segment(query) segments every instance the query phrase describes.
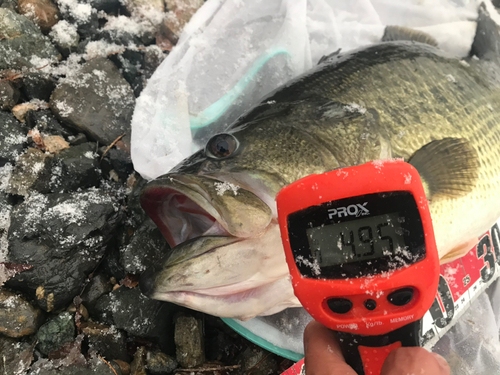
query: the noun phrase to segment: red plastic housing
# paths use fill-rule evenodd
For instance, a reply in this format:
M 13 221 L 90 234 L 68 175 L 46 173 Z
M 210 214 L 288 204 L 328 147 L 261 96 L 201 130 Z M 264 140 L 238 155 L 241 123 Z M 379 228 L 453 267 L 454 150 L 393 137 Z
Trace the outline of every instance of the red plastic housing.
M 281 234 L 295 295 L 313 318 L 333 330 L 363 335 L 380 335 L 385 334 L 422 318 L 432 305 L 436 295 L 439 279 L 439 261 L 430 214 L 424 190 L 417 170 L 409 164 L 398 160 L 368 162 L 363 165 L 336 170 L 318 175 L 311 175 L 301 179 L 283 188 L 276 197 Z M 290 246 L 287 221 L 288 215 L 306 208 L 327 202 L 366 194 L 388 192 L 392 191 L 409 191 L 413 196 L 417 204 L 425 235 L 426 255 L 424 259 L 407 267 L 373 276 L 345 279 L 315 279 L 302 276 L 298 269 Z M 403 306 L 394 306 L 386 298 L 393 291 L 406 287 L 413 289 L 413 297 L 410 303 Z M 347 298 L 354 304 L 349 312 L 342 314 L 332 312 L 327 305 L 327 300 L 331 298 Z M 368 298 L 376 301 L 377 306 L 372 312 L 363 305 Z

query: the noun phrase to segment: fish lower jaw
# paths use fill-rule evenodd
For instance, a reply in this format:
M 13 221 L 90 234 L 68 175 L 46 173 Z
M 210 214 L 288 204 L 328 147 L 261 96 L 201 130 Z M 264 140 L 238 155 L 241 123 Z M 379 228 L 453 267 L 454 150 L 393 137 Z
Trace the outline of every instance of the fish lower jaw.
M 260 315 L 268 315 L 270 310 L 274 314 L 288 307 L 299 307 L 300 303 L 295 296 L 288 276 L 266 284 L 235 292 L 222 294 L 224 287 L 213 288 L 188 291 L 155 292 L 151 297 L 156 299 L 170 302 L 215 316 L 243 320 L 247 320 Z

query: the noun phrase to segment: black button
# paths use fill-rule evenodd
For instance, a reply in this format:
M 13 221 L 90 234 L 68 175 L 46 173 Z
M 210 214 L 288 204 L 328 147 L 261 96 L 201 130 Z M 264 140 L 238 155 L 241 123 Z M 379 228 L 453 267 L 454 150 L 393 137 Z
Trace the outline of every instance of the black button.
M 369 299 L 365 301 L 364 302 L 365 307 L 369 310 L 373 310 L 375 309 L 377 305 L 375 300 L 371 299 Z
M 402 288 L 388 295 L 387 300 L 394 305 L 398 306 L 402 306 L 407 304 L 412 300 L 413 296 L 413 289 L 411 288 Z
M 343 314 L 347 313 L 352 307 L 353 305 L 351 301 L 347 299 L 341 298 L 332 298 L 327 301 L 327 303 L 329 307 L 332 311 L 336 313 Z

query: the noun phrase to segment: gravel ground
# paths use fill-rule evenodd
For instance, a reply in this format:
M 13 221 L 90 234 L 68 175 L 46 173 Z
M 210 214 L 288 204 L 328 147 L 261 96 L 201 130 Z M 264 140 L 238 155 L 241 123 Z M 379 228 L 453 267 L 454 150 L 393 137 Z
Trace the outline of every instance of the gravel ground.
M 188 373 L 277 374 L 290 366 L 291 362 L 263 350 L 235 334 L 219 319 L 167 303 L 145 298 L 137 287 L 139 275 L 150 265 L 159 261 L 169 248 L 157 228 L 141 209 L 138 200 L 144 181 L 133 169 L 130 157 L 130 122 L 135 101 L 153 73 L 175 44 L 183 26 L 202 4 L 202 0 L 26 0 L 0 0 L 0 374 L 151 374 Z

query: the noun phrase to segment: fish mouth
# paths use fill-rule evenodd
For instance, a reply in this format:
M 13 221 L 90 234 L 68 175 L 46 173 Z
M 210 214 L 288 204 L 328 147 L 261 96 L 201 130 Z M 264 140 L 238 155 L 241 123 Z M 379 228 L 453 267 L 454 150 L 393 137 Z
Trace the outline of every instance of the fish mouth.
M 141 205 L 158 227 L 171 248 L 191 239 L 211 234 L 225 236 L 231 236 L 224 228 L 216 218 L 220 215 L 206 201 L 205 209 L 189 197 L 180 191 L 173 188 L 159 185 L 154 185 L 147 188 L 143 193 L 141 197 Z M 204 196 L 200 194 L 199 198 L 206 200 Z
M 270 207 L 250 191 L 212 178 L 201 176 L 170 174 L 149 183 L 141 195 L 141 205 L 157 225 L 172 249 L 164 262 L 145 271 L 140 280 L 141 291 L 152 298 L 168 301 L 214 315 L 245 319 L 257 315 L 263 315 L 281 305 L 295 306 L 299 303 L 293 295 L 278 226 Z

